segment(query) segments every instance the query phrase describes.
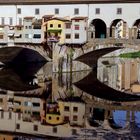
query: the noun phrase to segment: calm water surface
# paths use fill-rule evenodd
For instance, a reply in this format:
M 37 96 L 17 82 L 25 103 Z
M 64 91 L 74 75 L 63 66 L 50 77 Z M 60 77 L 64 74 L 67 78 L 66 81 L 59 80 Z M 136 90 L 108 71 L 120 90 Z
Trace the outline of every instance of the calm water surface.
M 52 74 L 51 63 L 43 64 L 34 64 L 18 66 L 11 68 L 1 68 L 0 73 L 0 139 L 5 140 L 25 140 L 60 139 L 84 139 L 95 140 L 99 139 L 104 140 L 128 140 L 132 139 L 136 140 L 140 140 L 140 101 L 134 99 L 130 101 L 128 100 L 129 96 L 124 96 L 124 100 L 119 100 L 119 96 L 115 94 L 110 99 L 110 88 L 121 92 L 125 92 L 129 95 L 138 95 L 139 98 L 140 88 L 140 71 L 139 73 L 140 65 L 140 60 L 126 60 L 115 58 L 101 58 L 98 63 L 98 67 L 97 72 L 93 71 L 76 72 L 59 74 L 55 73 Z M 104 89 L 102 89 L 103 85 L 106 85 Z M 98 94 L 98 90 L 100 90 L 100 94 Z

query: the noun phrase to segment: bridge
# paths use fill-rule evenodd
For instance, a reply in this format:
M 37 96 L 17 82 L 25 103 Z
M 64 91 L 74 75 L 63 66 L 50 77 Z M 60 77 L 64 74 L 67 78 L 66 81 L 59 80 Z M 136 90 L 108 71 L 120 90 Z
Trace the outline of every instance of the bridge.
M 47 52 L 44 50 L 42 46 L 39 46 L 35 45 L 37 46 L 27 45 L 23 45 L 21 46 L 5 46 L 0 48 L 0 61 L 5 64 L 15 63 L 19 63 L 36 62 L 44 62 L 51 61 L 51 60 L 48 56 Z

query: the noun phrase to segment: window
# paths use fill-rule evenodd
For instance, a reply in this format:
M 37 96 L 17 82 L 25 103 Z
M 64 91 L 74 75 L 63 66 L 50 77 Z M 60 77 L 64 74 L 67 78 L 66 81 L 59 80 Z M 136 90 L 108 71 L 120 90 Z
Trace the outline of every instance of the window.
M 25 38 L 29 38 L 29 34 L 25 34 Z
M 0 103 L 4 102 L 3 101 L 3 98 L 0 98 Z
M 77 134 L 77 130 L 76 129 L 72 129 L 72 135 L 76 135 Z
M 51 116 L 49 116 L 49 120 L 51 120 Z
M 69 111 L 69 107 L 67 106 L 65 106 L 64 109 L 64 111 Z
M 55 118 L 58 120 L 59 120 L 59 117 Z
M 78 118 L 75 114 L 73 117 L 73 121 L 77 121 L 78 119 Z
M 50 24 L 50 28 L 53 28 L 53 24 Z
M 21 113 L 18 113 L 18 120 L 22 119 L 21 118 Z
M 58 24 L 58 28 L 61 28 L 61 24 Z
M 75 25 L 75 30 L 79 30 L 79 25 Z
M 38 131 L 38 126 L 36 125 L 34 125 L 34 131 Z
M 71 34 L 66 34 L 66 39 L 70 39 L 71 38 Z
M 22 25 L 22 18 L 17 19 L 19 20 L 19 25 Z
M 53 127 L 53 133 L 57 133 L 57 127 Z
M 55 14 L 59 14 L 59 9 L 57 8 L 55 8 Z
M 66 29 L 70 29 L 71 28 L 71 24 L 70 23 L 66 23 Z
M 9 17 L 9 25 L 13 25 L 13 18 L 11 17 Z
M 29 29 L 32 29 L 32 26 L 29 26 Z
M 95 14 L 100 14 L 100 8 L 96 8 L 95 10 Z
M 39 15 L 40 12 L 38 7 L 37 9 L 36 7 L 35 11 L 35 15 Z
M 0 34 L 0 39 L 3 39 L 4 37 L 4 35 Z
M 1 19 L 1 24 L 4 25 L 5 23 L 5 18 L 3 16 Z
M 73 111 L 76 112 L 78 112 L 78 107 L 73 107 Z
M 39 38 L 37 39 L 41 38 L 41 34 L 34 34 L 33 38 Z M 39 102 L 38 105 L 40 106 Z M 37 102 L 36 105 L 37 107 Z
M 18 8 L 17 10 L 17 14 L 21 14 L 21 8 Z
M 16 129 L 20 129 L 20 124 L 16 124 Z
M 122 8 L 117 8 L 117 14 L 122 14 Z
M 75 35 L 75 39 L 79 39 L 79 34 L 76 33 Z
M 75 8 L 74 10 L 74 14 L 77 15 L 79 14 L 79 8 Z
M 41 26 L 39 25 L 34 25 L 33 29 L 41 29 Z

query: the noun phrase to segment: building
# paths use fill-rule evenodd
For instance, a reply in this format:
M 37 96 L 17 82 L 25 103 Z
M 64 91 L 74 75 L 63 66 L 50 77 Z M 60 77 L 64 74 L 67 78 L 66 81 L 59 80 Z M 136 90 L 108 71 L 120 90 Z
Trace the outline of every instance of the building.
M 139 11 L 140 4 L 138 0 L 132 1 L 133 0 L 128 0 L 122 1 L 118 0 L 112 1 L 114 0 L 93 0 L 87 1 L 85 0 L 81 2 L 82 1 L 76 0 L 70 1 L 66 0 L 60 1 L 52 0 L 54 1 L 47 0 L 35 1 L 37 0 L 31 1 L 25 1 L 21 0 L 17 1 L 15 0 L 11 0 L 13 1 L 6 1 L 8 2 L 0 1 L 0 25 L 22 25 L 23 23 L 24 17 L 30 16 L 39 19 L 41 19 L 43 15 L 54 15 L 58 17 L 68 17 L 72 18 L 76 16 L 81 16 L 88 17 L 88 26 L 91 29 L 89 37 L 91 38 L 95 37 L 96 38 L 103 38 L 114 37 L 115 35 L 114 29 L 120 20 L 123 20 L 125 24 L 126 22 L 128 33 L 128 37 L 131 38 L 139 38 L 138 36 L 138 32 L 140 20 L 139 16 L 140 10 Z M 7 12 L 2 12 L 5 11 Z
M 87 17 L 74 17 L 71 19 L 71 23 L 67 23 L 66 25 L 65 36 L 65 43 L 68 44 L 76 45 L 79 44 L 83 44 L 87 42 L 87 32 L 88 32 L 87 28 L 88 24 L 87 21 Z

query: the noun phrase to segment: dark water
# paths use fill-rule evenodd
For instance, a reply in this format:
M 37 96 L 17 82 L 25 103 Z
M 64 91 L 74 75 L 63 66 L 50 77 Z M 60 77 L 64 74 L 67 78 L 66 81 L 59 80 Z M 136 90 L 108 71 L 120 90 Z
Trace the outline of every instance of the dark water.
M 95 71 L 90 71 L 67 73 L 60 74 L 54 73 L 52 74 L 50 63 L 44 64 L 31 64 L 23 66 L 23 65 L 10 68 L 1 68 L 0 73 L 0 139 L 11 140 L 21 140 L 28 139 L 26 140 L 57 139 L 76 139 L 83 140 L 81 139 L 98 140 L 96 139 L 105 140 L 121 140 L 140 139 L 140 113 L 139 80 L 139 61 L 138 63 L 126 61 L 127 65 L 120 65 L 125 63 L 123 60 L 100 59 L 97 72 Z M 121 77 L 126 68 L 127 70 L 126 77 Z M 133 74 L 137 71 L 137 77 Z M 128 69 L 130 69 L 129 74 Z

